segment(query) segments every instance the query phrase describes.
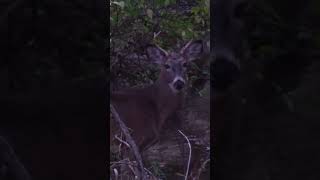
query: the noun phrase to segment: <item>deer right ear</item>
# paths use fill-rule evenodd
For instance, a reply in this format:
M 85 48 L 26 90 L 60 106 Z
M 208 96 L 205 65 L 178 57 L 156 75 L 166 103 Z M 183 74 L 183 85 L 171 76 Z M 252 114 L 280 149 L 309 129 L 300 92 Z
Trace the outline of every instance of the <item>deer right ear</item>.
M 181 54 L 185 54 L 183 55 L 189 60 L 187 61 L 192 61 L 198 58 L 200 58 L 203 53 L 203 42 L 200 40 L 196 40 L 198 41 L 191 41 L 185 45 L 186 46 L 182 48 L 180 52 Z
M 146 47 L 146 52 L 149 59 L 150 60 L 153 62 L 157 63 L 158 64 L 164 64 L 166 60 L 166 58 L 168 54 L 166 51 L 159 47 L 155 45 L 150 45 Z

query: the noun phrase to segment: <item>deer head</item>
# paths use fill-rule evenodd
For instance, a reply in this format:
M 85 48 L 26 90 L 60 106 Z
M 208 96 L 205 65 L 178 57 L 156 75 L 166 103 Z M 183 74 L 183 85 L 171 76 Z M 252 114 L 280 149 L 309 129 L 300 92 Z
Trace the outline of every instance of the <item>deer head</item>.
M 189 63 L 190 62 L 202 56 L 203 50 L 203 44 L 201 40 L 196 41 L 191 41 L 184 46 L 179 52 L 168 52 L 163 49 L 159 47 L 154 45 L 148 46 L 146 50 L 148 58 L 153 62 L 158 63 L 161 67 L 161 72 L 159 77 L 162 81 L 168 85 L 173 93 L 177 93 L 181 91 L 185 87 L 186 81 L 186 70 Z

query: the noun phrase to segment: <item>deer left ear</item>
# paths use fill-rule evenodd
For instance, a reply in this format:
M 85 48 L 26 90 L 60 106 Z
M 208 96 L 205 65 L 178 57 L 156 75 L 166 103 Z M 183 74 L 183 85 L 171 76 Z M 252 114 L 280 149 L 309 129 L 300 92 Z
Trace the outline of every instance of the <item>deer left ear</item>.
M 187 59 L 188 61 L 192 61 L 201 57 L 203 53 L 203 42 L 200 40 L 196 40 L 198 41 L 191 41 L 184 46 L 181 50 L 180 53 L 184 55 Z

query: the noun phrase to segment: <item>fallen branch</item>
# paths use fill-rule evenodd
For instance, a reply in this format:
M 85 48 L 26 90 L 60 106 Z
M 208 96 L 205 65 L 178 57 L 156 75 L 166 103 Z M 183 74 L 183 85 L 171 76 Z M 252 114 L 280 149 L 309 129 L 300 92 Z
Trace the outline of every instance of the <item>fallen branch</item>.
M 127 127 L 122 120 L 121 120 L 119 115 L 111 103 L 110 105 L 110 109 L 113 115 L 114 115 L 114 119 L 116 120 L 120 127 L 123 133 L 125 134 L 126 138 L 126 139 L 130 145 L 133 151 L 135 157 L 139 165 L 141 173 L 141 178 L 142 180 L 146 180 L 147 178 L 144 168 L 141 156 L 139 152 L 136 144 L 131 136 Z

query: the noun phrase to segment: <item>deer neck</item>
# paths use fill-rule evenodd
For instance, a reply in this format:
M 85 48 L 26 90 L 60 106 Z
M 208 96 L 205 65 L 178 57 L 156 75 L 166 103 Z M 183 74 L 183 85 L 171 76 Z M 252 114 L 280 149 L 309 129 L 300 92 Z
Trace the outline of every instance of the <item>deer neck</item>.
M 182 102 L 183 96 L 182 92 L 178 92 L 178 93 L 172 91 L 172 90 L 169 86 L 169 85 L 164 79 L 162 76 L 160 76 L 153 86 L 154 88 L 154 94 L 153 98 L 155 98 L 156 105 L 158 109 L 158 112 L 161 113 L 169 114 L 176 110 L 180 108 Z

